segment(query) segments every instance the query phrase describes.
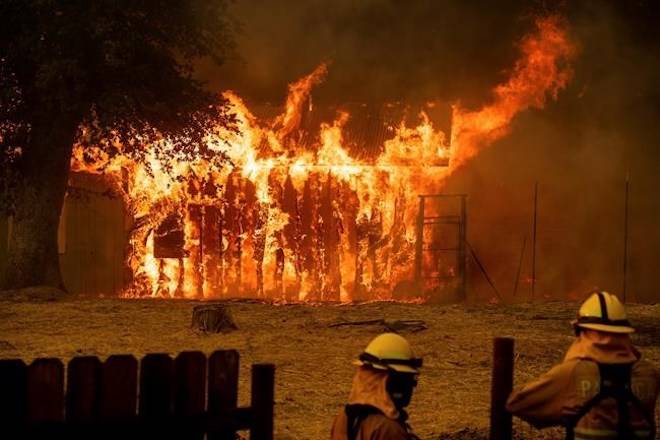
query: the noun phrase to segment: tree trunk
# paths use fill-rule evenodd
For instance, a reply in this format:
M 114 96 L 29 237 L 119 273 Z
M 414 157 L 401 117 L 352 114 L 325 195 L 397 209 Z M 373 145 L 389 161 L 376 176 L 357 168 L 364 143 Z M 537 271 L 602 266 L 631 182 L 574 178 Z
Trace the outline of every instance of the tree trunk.
M 32 286 L 43 285 L 64 288 L 60 271 L 57 238 L 58 224 L 66 190 L 73 142 L 75 138 L 78 121 L 74 117 L 60 113 L 43 115 L 33 123 L 29 141 L 17 165 L 18 183 L 15 189 L 15 199 L 11 231 L 8 244 L 7 262 L 4 274 L 0 280 L 0 288 L 15 289 Z
M 227 333 L 238 329 L 234 321 L 229 307 L 222 304 L 210 304 L 206 305 L 200 305 L 193 308 L 192 322 L 191 327 L 202 332 L 219 333 Z

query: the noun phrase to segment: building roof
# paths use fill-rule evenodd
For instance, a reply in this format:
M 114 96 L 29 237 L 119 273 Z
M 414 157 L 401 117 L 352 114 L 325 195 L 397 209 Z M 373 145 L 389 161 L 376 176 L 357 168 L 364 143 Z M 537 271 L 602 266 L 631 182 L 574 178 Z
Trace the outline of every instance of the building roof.
M 382 152 L 386 141 L 394 137 L 396 128 L 404 121 L 408 127 L 414 127 L 421 122 L 419 114 L 422 110 L 426 113 L 436 129 L 442 130 L 449 138 L 451 126 L 451 109 L 450 105 L 426 104 L 414 106 L 398 102 L 396 103 L 350 103 L 339 105 L 322 106 L 308 104 L 304 110 L 299 130 L 291 135 L 297 145 L 313 151 L 318 145 L 321 124 L 332 124 L 341 112 L 347 112 L 349 116 L 342 130 L 344 145 L 355 159 L 369 160 L 374 159 Z M 256 116 L 264 120 L 272 120 L 282 112 L 282 107 L 267 104 L 252 107 Z

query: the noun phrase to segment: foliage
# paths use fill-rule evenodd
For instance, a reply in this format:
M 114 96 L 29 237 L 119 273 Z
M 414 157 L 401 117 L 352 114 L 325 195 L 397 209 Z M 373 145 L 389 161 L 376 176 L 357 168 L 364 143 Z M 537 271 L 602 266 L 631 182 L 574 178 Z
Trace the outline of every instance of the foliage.
M 10 174 L 29 171 L 21 162 L 35 126 L 46 121 L 56 122 L 61 114 L 79 122 L 78 142 L 84 145 L 97 144 L 103 139 L 109 154 L 116 154 L 116 145 L 122 144 L 125 153 L 139 157 L 141 144 L 165 138 L 183 152 L 204 153 L 201 138 L 212 126 L 231 126 L 232 120 L 223 101 L 204 89 L 203 84 L 192 77 L 194 62 L 204 56 L 220 64 L 233 50 L 233 24 L 228 13 L 228 0 L 179 0 L 172 2 L 152 0 L 3 0 L 0 5 L 0 99 L 0 200 L 4 194 L 6 209 Z

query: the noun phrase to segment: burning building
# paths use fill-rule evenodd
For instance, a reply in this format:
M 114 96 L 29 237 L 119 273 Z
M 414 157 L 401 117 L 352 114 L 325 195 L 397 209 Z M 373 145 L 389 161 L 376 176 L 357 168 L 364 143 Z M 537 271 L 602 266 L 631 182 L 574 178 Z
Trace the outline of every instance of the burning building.
M 140 159 L 123 152 L 123 146 L 111 144 L 96 148 L 75 148 L 67 207 L 76 203 L 76 187 L 85 188 L 91 178 L 113 202 L 114 209 L 123 211 L 112 225 L 122 224 L 121 244 L 110 245 L 123 264 L 113 272 L 121 274 L 121 296 L 143 296 L 199 298 L 243 296 L 289 300 L 350 301 L 358 299 L 410 299 L 427 300 L 448 289 L 453 292 L 464 290 L 465 260 L 465 197 L 438 204 L 435 197 L 419 197 L 442 193 L 445 180 L 481 150 L 506 135 L 511 121 L 518 112 L 531 107 L 541 108 L 548 96 L 554 97 L 570 80 L 569 62 L 575 51 L 559 18 L 551 17 L 538 20 L 536 29 L 520 43 L 520 57 L 509 73 L 509 78 L 494 88 L 492 101 L 477 110 L 431 102 L 418 106 L 400 103 L 380 104 L 349 104 L 337 107 L 315 108 L 311 91 L 324 80 L 328 67 L 323 63 L 311 73 L 290 85 L 285 107 L 250 107 L 232 91 L 223 95 L 235 116 L 235 129 L 219 128 L 208 136 L 199 150 L 182 152 L 165 141 L 144 147 Z M 453 255 L 450 259 L 438 256 L 445 251 Z M 110 145 L 118 154 L 107 154 Z
M 425 142 L 421 149 L 437 152 L 448 148 L 443 136 L 437 135 L 427 115 L 406 116 L 410 109 L 401 103 L 379 105 L 353 104 L 335 108 L 314 108 L 308 90 L 293 133 L 288 134 L 304 156 L 315 152 L 319 137 L 325 138 L 323 163 L 306 163 L 297 158 L 292 167 L 270 162 L 265 172 L 253 163 L 247 172 L 241 167 L 234 168 L 218 183 L 212 175 L 190 173 L 182 184 L 185 198 L 176 205 L 161 204 L 156 212 L 137 217 L 127 214 L 127 277 L 132 288 L 123 293 L 133 296 L 194 297 L 215 297 L 243 295 L 291 300 L 314 300 L 387 299 L 396 291 L 400 298 L 414 296 L 416 228 L 408 230 L 405 223 L 417 224 L 415 219 L 406 218 L 408 205 L 417 206 L 416 196 L 399 187 L 391 200 L 370 200 L 371 196 L 382 197 L 387 195 L 362 185 L 389 186 L 389 167 L 413 168 L 412 162 L 377 165 L 381 147 L 404 129 L 409 142 Z M 121 179 L 113 180 L 106 172 L 99 175 L 80 168 L 72 176 L 62 227 L 77 220 L 65 218 L 78 204 L 100 205 L 99 195 L 119 195 L 125 200 L 124 209 L 129 212 L 131 204 L 124 193 L 129 172 L 123 171 Z M 447 127 L 438 133 L 449 132 L 451 108 L 428 103 L 426 110 Z M 431 136 L 424 140 L 422 126 L 409 130 L 401 121 L 422 117 Z M 263 119 L 276 119 L 280 107 L 262 106 L 257 110 Z M 448 167 L 447 157 L 438 156 L 430 169 Z M 397 284 L 390 285 L 393 271 L 399 271 Z M 373 169 L 353 162 L 353 156 Z M 360 211 L 360 205 L 371 205 L 372 209 Z M 367 173 L 371 183 L 360 182 Z M 103 181 L 108 185 L 104 192 L 99 189 Z M 135 265 L 142 266 L 142 270 L 130 271 Z M 144 262 L 137 260 L 137 255 L 144 255 Z

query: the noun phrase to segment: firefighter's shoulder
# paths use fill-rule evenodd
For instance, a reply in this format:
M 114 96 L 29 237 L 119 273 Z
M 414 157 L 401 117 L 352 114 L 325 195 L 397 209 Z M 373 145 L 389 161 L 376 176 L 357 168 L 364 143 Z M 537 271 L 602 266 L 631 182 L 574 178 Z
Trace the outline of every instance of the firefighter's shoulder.
M 366 438 L 377 440 L 406 440 L 409 438 L 408 433 L 403 424 L 396 420 L 389 418 L 382 414 L 369 414 L 362 423 L 362 432 L 372 434 Z

